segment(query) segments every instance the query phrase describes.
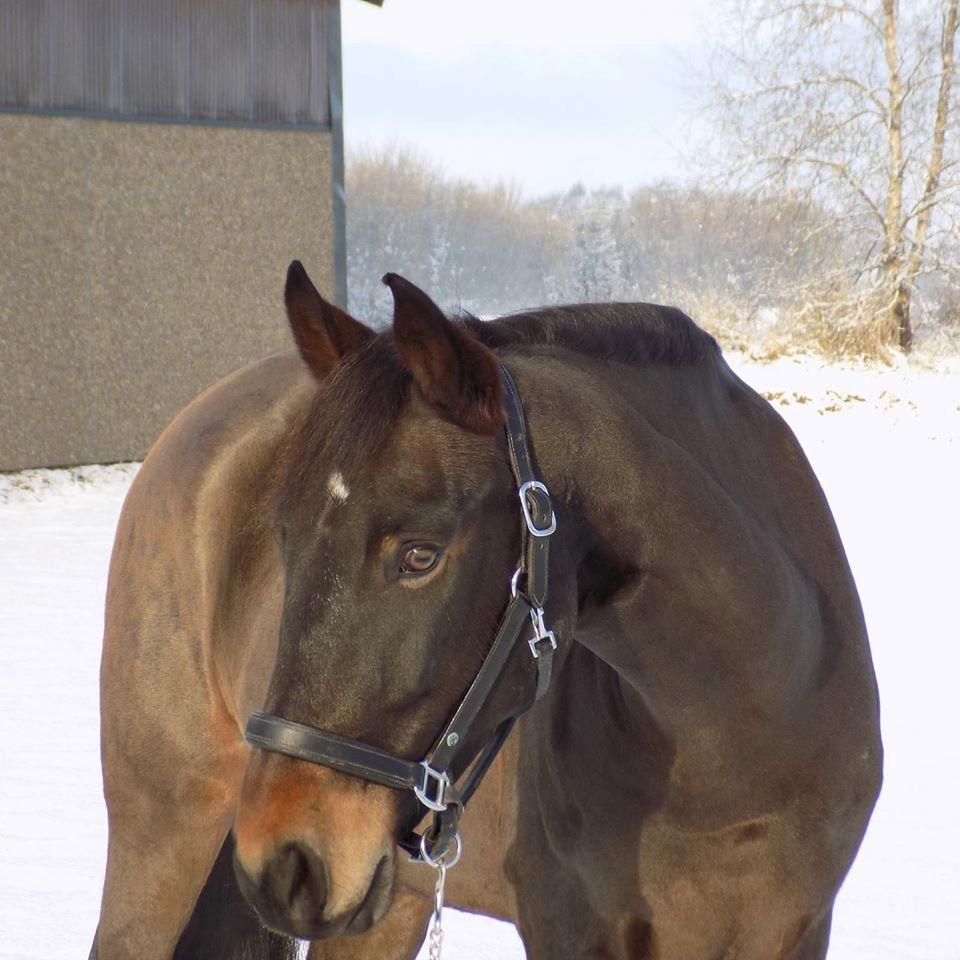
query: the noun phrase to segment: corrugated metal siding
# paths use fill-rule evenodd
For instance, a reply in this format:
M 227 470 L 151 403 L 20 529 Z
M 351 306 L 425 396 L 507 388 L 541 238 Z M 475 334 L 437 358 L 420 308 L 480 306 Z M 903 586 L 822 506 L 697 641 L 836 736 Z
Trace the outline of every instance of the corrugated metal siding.
M 87 113 L 95 116 L 251 123 L 260 125 L 329 127 L 324 0 L 0 0 L 0 109 Z

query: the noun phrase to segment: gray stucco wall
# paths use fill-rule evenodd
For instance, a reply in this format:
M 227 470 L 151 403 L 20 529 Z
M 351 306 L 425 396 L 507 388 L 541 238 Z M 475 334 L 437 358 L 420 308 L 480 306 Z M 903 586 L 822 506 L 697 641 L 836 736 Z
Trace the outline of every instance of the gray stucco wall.
M 0 470 L 141 458 L 168 420 L 202 388 L 243 363 L 289 346 L 281 295 L 286 266 L 292 258 L 302 259 L 322 292 L 334 296 L 329 132 L 127 122 L 0 113 Z

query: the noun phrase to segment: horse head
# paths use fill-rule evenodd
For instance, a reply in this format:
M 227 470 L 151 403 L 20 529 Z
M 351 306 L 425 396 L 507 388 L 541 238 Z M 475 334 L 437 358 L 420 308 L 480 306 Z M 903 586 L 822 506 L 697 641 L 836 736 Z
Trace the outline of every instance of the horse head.
M 492 643 L 521 547 L 516 488 L 506 452 L 501 364 L 462 324 L 449 320 L 426 294 L 398 275 L 385 276 L 396 302 L 392 330 L 379 335 L 321 298 L 298 262 L 288 272 L 285 297 L 289 321 L 300 353 L 318 381 L 312 407 L 293 433 L 280 472 L 275 520 L 285 585 L 277 658 L 265 706 L 274 715 L 355 739 L 399 757 L 417 760 L 424 755 L 472 682 Z M 362 932 L 384 915 L 390 904 L 399 832 L 417 808 L 410 794 L 273 752 L 254 751 L 245 774 L 236 823 L 236 869 L 244 893 L 270 927 L 307 939 Z M 534 668 L 521 643 L 472 728 L 463 755 L 471 756 L 504 718 L 529 701 Z

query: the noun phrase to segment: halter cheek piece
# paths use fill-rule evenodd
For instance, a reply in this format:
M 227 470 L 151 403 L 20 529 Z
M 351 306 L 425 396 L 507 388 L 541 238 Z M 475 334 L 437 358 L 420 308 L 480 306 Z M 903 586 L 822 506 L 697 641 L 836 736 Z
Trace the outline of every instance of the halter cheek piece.
M 465 773 L 471 759 L 460 754 L 473 724 L 490 697 L 515 647 L 531 625 L 533 633 L 526 640 L 538 671 L 532 703 L 541 698 L 549 686 L 556 638 L 545 625 L 543 608 L 547 598 L 549 541 L 557 525 L 548 489 L 534 475 L 522 404 L 515 382 L 505 367 L 501 367 L 504 387 L 505 426 L 509 460 L 517 484 L 523 520 L 521 560 L 510 584 L 510 597 L 487 656 L 454 713 L 425 758 L 417 762 L 400 758 L 359 741 L 258 710 L 250 717 L 244 736 L 249 745 L 323 766 L 393 788 L 412 791 L 417 801 L 416 813 L 404 824 L 399 844 L 413 859 L 436 863 L 446 858 L 452 842 L 456 848 L 447 865 L 456 861 L 460 852 L 459 821 L 464 809 L 506 739 L 518 716 L 532 704 L 521 706 L 495 729 Z M 433 825 L 421 836 L 414 830 L 428 810 L 433 812 Z

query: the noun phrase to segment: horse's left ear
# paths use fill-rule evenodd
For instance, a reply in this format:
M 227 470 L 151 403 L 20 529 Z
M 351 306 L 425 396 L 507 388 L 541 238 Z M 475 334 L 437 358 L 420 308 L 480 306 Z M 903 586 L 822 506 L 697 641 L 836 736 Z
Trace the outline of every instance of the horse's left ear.
M 426 400 L 441 411 L 447 418 L 469 430 L 480 433 L 493 433 L 503 426 L 505 417 L 502 401 L 502 383 L 499 363 L 491 352 L 464 329 L 449 320 L 427 294 L 398 274 L 387 273 L 382 280 L 390 288 L 394 298 L 393 338 L 399 356 L 409 369 Z

